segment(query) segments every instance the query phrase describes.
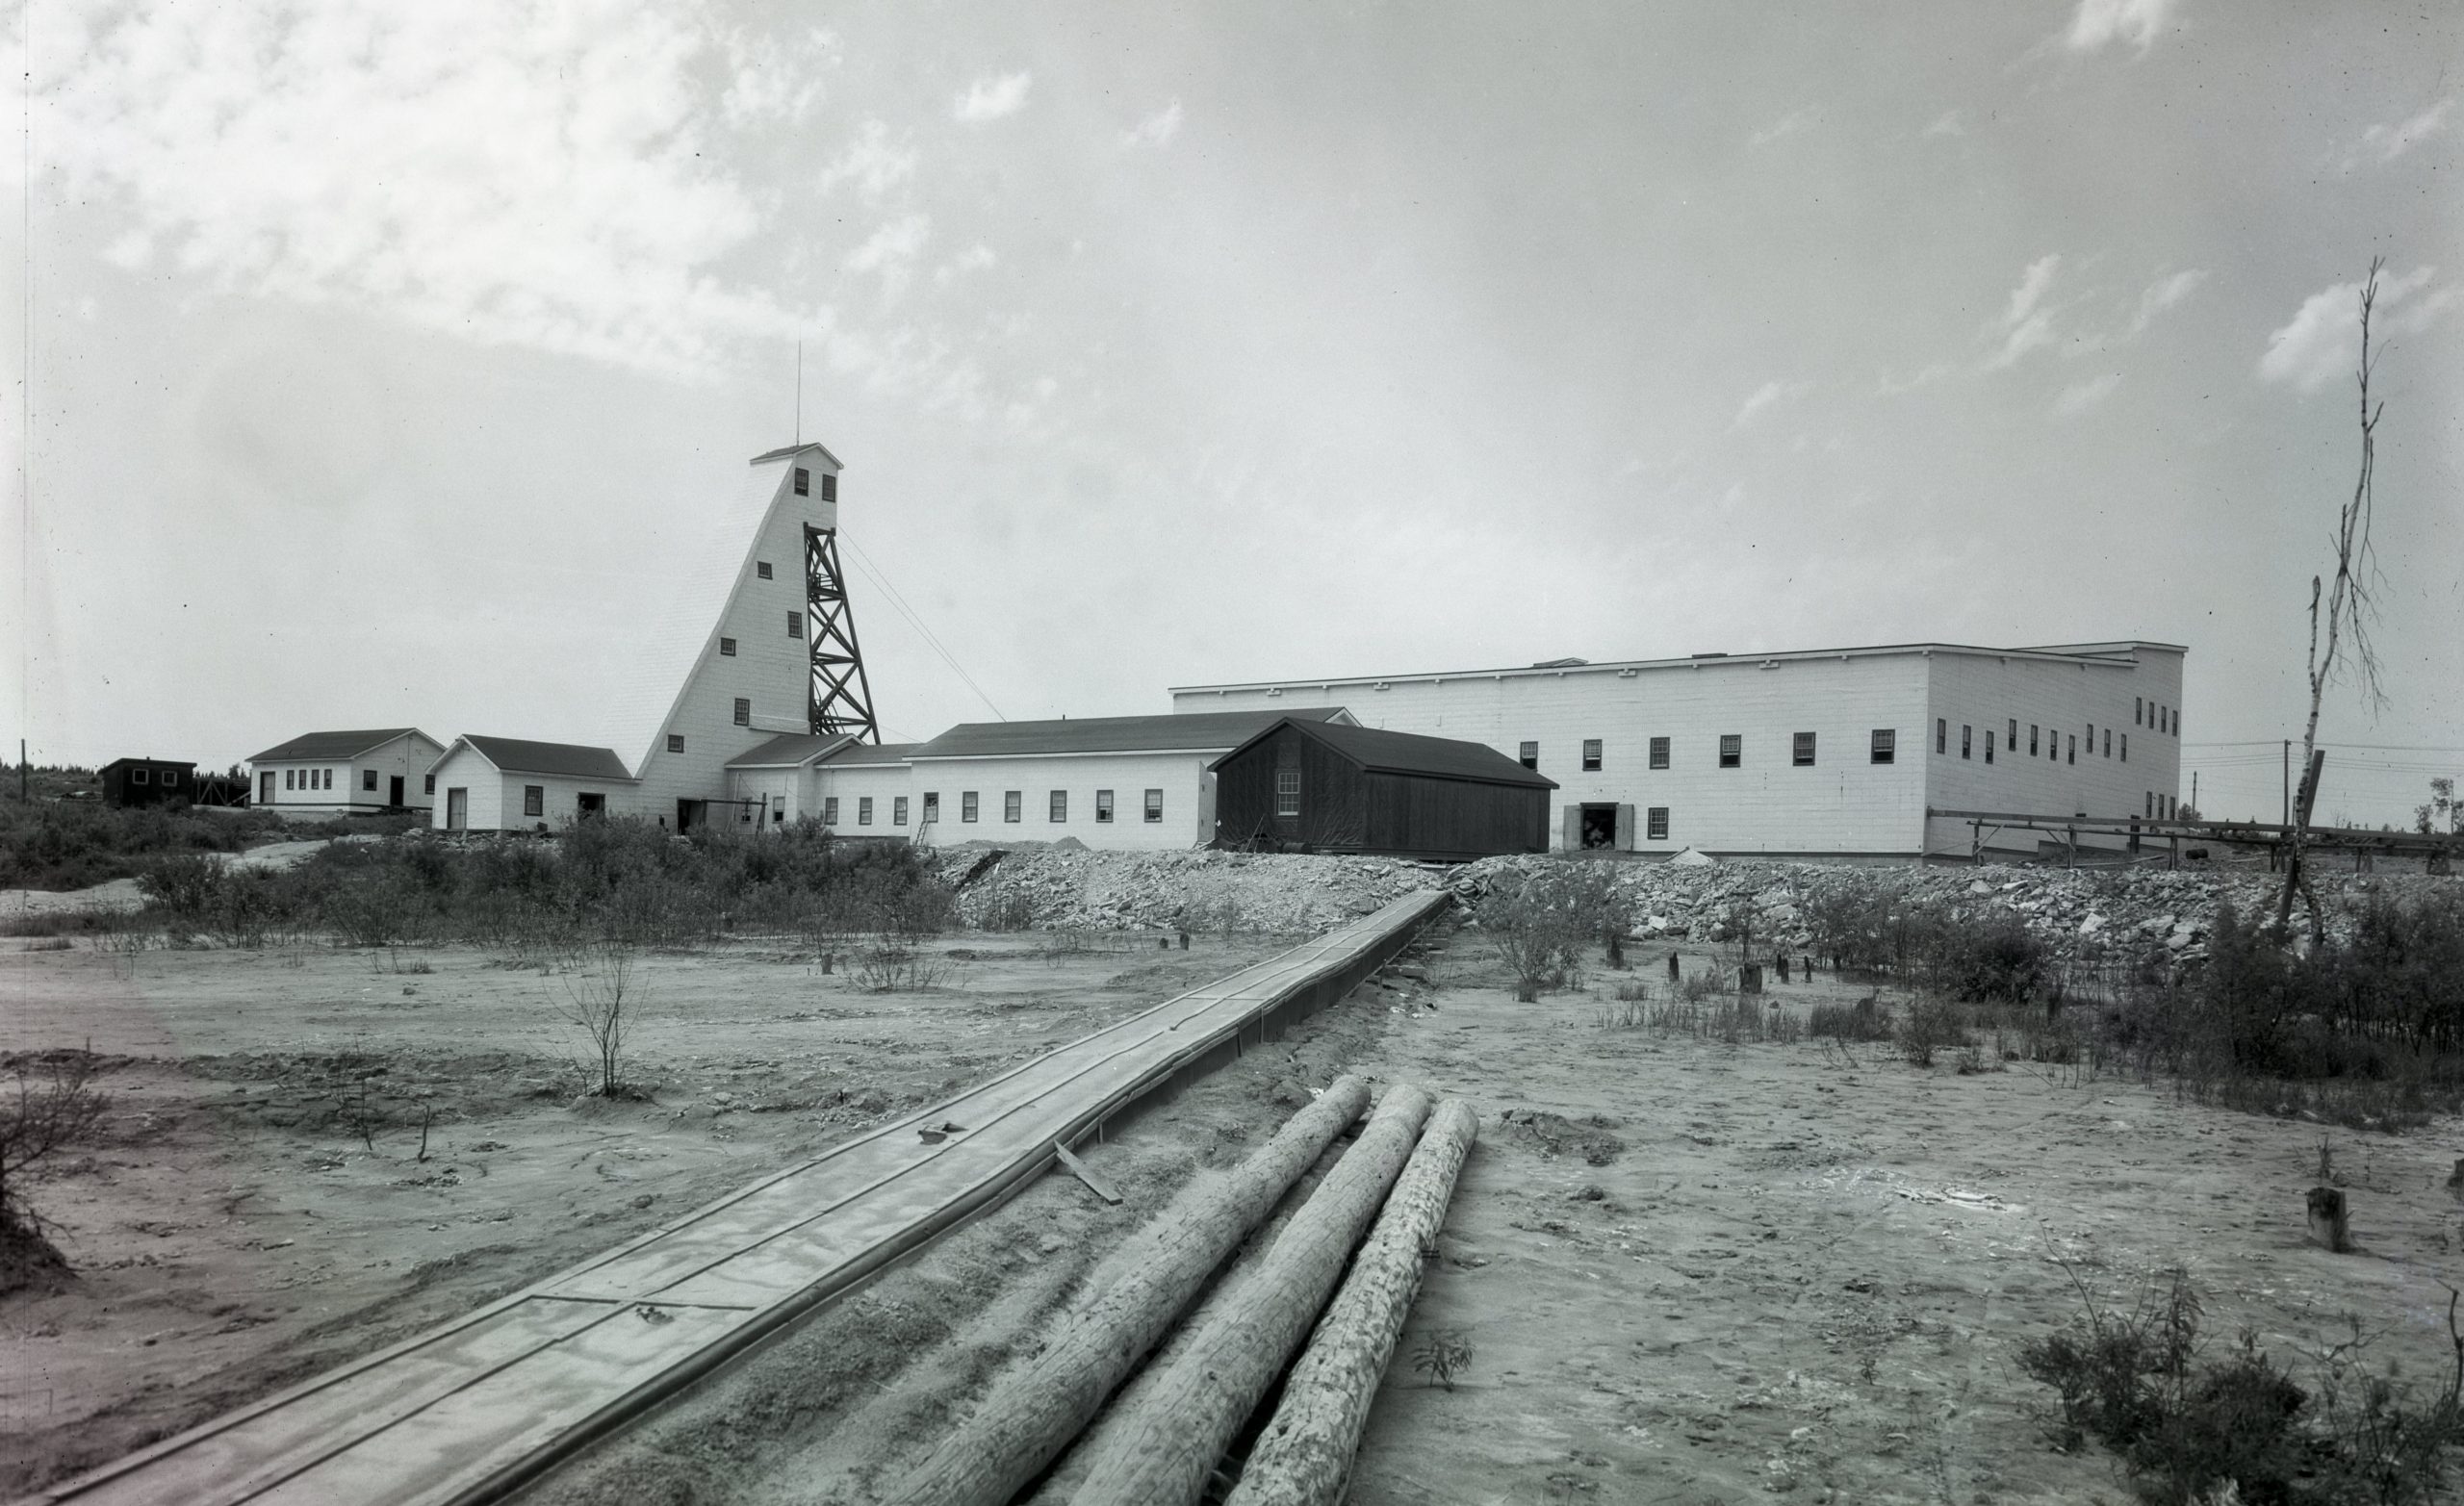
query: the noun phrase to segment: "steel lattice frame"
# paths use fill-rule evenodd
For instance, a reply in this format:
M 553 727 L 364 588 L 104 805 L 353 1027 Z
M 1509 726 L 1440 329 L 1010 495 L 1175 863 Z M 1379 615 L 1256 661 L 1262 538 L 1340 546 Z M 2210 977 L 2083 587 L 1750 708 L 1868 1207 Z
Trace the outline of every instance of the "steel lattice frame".
M 816 735 L 853 734 L 877 745 L 881 739 L 845 589 L 834 529 L 805 525 L 805 554 L 808 611 L 807 629 L 810 671 L 808 707 L 809 730 Z

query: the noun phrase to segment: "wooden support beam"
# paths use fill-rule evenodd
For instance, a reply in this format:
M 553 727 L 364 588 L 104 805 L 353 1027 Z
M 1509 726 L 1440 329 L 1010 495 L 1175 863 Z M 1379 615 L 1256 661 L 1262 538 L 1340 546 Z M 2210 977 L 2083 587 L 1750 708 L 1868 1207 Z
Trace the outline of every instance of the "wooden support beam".
M 954 1429 L 892 1496 L 893 1506 L 1005 1506 L 1091 1421 L 1107 1397 L 1157 1343 L 1202 1285 L 1369 1103 L 1364 1081 L 1348 1075 L 1339 1079 L 1226 1178 L 1195 1186 L 1120 1247 L 1091 1275 L 1079 1311 L 1040 1356 L 1000 1375 L 975 1412 Z
M 1197 1506 L 1212 1469 L 1305 1338 L 1410 1154 L 1430 1110 L 1429 1095 L 1416 1086 L 1391 1086 L 1364 1133 L 1283 1231 L 1264 1262 L 1142 1398 L 1141 1410 L 1100 1440 L 1074 1506 Z
M 1056 1144 L 1055 1149 L 1059 1162 L 1107 1204 L 1119 1204 L 1121 1196 L 1104 1181 L 1065 1144 Z
M 1362 1430 L 1423 1280 L 1426 1254 L 1442 1226 L 1459 1172 L 1478 1132 L 1476 1113 L 1458 1099 L 1440 1104 L 1342 1288 L 1288 1378 L 1276 1412 L 1252 1449 L 1225 1506 L 1333 1506 L 1341 1500 Z

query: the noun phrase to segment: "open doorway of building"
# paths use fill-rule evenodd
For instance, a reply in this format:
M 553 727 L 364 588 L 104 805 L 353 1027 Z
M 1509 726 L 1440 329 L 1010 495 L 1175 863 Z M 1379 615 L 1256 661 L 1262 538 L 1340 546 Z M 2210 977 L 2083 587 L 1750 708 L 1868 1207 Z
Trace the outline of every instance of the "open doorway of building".
M 404 804 L 405 785 L 404 778 L 400 776 L 394 776 L 390 778 L 389 796 L 389 804 L 394 807 L 400 807 Z
M 581 819 L 589 819 L 604 815 L 604 797 L 602 793 L 584 792 L 578 795 L 578 816 Z
M 1580 806 L 1579 843 L 1583 850 L 1604 850 L 1616 848 L 1618 844 L 1618 805 L 1614 804 L 1585 804 Z
M 688 832 L 701 827 L 706 819 L 707 803 L 702 800 L 680 799 L 677 802 L 677 822 L 676 829 L 679 833 Z

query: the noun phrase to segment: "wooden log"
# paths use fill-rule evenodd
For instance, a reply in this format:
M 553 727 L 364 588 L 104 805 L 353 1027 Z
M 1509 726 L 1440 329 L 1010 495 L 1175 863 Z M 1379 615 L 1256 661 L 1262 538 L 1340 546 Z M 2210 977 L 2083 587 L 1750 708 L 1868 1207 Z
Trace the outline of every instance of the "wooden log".
M 1431 1107 L 1428 1095 L 1417 1086 L 1391 1086 L 1364 1132 L 1287 1226 L 1264 1262 L 1146 1392 L 1139 1415 L 1106 1437 L 1075 1499 L 1075 1506 L 1195 1506 L 1225 1449 L 1309 1332 L 1414 1147 Z
M 1466 1103 L 1449 1099 L 1434 1111 L 1373 1230 L 1287 1382 L 1277 1411 L 1252 1449 L 1225 1506 L 1333 1506 L 1342 1496 L 1363 1428 L 1423 1279 L 1425 1252 L 1442 1225 L 1463 1162 L 1477 1135 L 1477 1117 Z
M 903 1483 L 894 1506 L 1004 1506 L 1074 1439 L 1238 1244 L 1270 1213 L 1285 1193 L 1369 1104 L 1366 1083 L 1347 1074 L 1295 1115 L 1273 1138 L 1221 1181 L 1192 1188 L 1106 1259 L 1091 1276 L 1076 1315 L 1040 1355 L 1001 1375 L 980 1404 Z

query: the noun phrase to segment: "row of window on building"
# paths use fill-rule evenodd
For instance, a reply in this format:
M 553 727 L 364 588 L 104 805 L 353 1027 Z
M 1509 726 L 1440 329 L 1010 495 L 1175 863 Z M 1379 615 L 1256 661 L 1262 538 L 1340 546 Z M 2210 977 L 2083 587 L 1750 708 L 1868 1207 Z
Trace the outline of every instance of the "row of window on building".
M 2045 759 L 2076 765 L 2082 736 L 2030 723 L 2027 732 L 2027 757 L 2039 757 L 2040 742 Z M 2013 718 L 2008 723 L 1999 749 L 2009 756 L 2018 756 L 2019 724 Z M 1968 724 L 1962 724 L 1959 757 L 1974 758 L 1976 751 L 1975 727 Z M 1982 747 L 1983 762 L 1996 762 L 1997 730 L 1989 727 L 1984 731 Z M 2109 727 L 2101 730 L 2101 756 L 2111 759 L 2117 757 L 2117 731 Z M 2100 755 L 2099 729 L 2093 723 L 2085 724 L 2085 737 L 2091 757 Z M 1947 719 L 1937 719 L 1937 754 L 1948 755 Z M 2118 761 L 2129 761 L 2129 735 L 2124 732 L 2118 734 Z
M 1817 765 L 1817 734 L 1811 730 L 1790 733 L 1790 766 L 1812 767 Z M 1717 768 L 1729 769 L 1744 768 L 1743 734 L 1717 734 Z M 1868 760 L 1872 764 L 1895 763 L 1895 728 L 1875 728 L 1870 731 Z M 1672 766 L 1672 737 L 1656 736 L 1648 739 L 1647 757 L 1650 770 L 1669 770 Z M 1604 768 L 1604 739 L 1586 739 L 1581 742 L 1581 771 L 1600 772 Z M 1535 741 L 1524 741 L 1519 746 L 1519 762 L 1527 769 L 1538 771 L 1541 746 Z
M 2178 736 L 2178 709 L 2134 697 L 2134 725 L 2150 728 L 2163 735 Z
M 2145 814 L 2151 818 L 2169 820 L 2173 818 L 2178 808 L 2176 797 L 2169 795 L 2161 795 L 2150 790 L 2146 795 Z
M 805 638 L 804 614 L 800 611 L 790 610 L 785 613 L 787 637 L 801 641 Z M 719 641 L 719 652 L 721 656 L 732 657 L 737 655 L 737 642 L 735 638 L 723 636 Z M 763 567 L 766 574 L 768 566 Z
M 1099 788 L 1093 792 L 1093 818 L 1096 824 L 1114 824 L 1116 818 L 1116 791 Z M 1150 787 L 1142 791 L 1142 815 L 1143 823 L 1161 824 L 1165 811 L 1165 790 Z M 1050 790 L 1045 801 L 1049 824 L 1065 824 L 1069 819 L 1070 791 Z M 962 824 L 976 824 L 983 818 L 979 791 L 963 791 L 959 796 L 959 821 Z M 1023 822 L 1024 791 L 1002 791 L 1002 823 L 1015 824 Z M 941 821 L 940 793 L 929 791 L 922 793 L 921 822 L 929 826 Z M 855 796 L 856 827 L 875 825 L 876 796 Z M 909 824 L 910 796 L 890 796 L 890 827 L 904 829 Z M 823 799 L 822 821 L 825 826 L 836 827 L 841 821 L 842 798 L 829 795 Z
M 335 770 L 331 768 L 318 769 L 285 769 L 284 774 L 284 789 L 289 790 L 328 790 L 333 788 Z M 360 788 L 366 792 L 376 792 L 379 787 L 379 773 L 375 768 L 361 770 Z M 424 792 L 433 795 L 435 789 L 434 775 L 424 777 Z M 174 782 L 167 777 L 165 783 Z

